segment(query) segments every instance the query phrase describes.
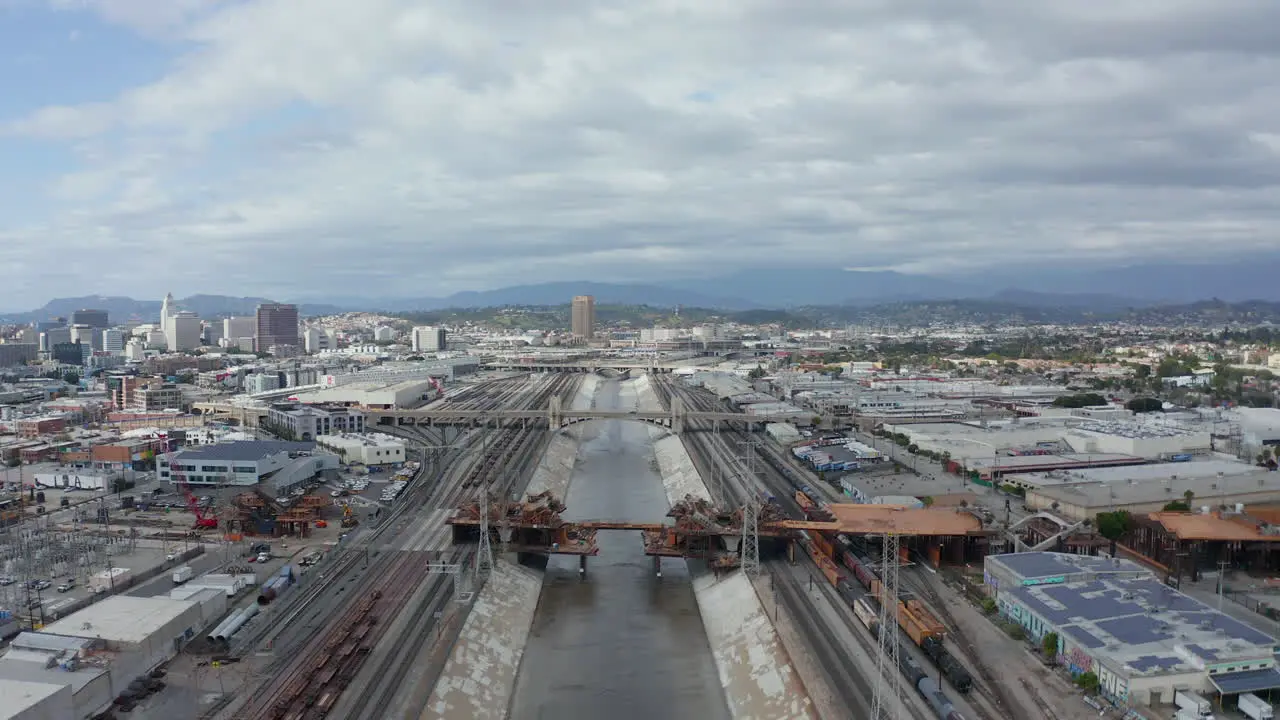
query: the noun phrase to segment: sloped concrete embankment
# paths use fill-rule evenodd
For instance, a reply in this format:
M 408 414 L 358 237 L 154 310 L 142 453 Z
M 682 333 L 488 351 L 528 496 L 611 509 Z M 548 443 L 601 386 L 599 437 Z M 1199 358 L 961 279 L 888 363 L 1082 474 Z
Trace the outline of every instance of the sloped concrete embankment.
M 693 587 L 729 710 L 734 718 L 747 719 L 764 718 L 791 719 L 819 717 L 787 650 L 748 578 L 739 571 L 720 576 L 705 571 L 694 574 Z M 655 454 L 669 502 L 674 504 L 688 495 L 709 499 L 708 491 L 679 437 L 654 427 L 652 433 L 665 436 L 655 441 Z M 645 389 L 641 388 L 638 393 L 643 403 Z
M 500 558 L 484 587 L 477 597 L 441 675 L 421 716 L 425 720 L 501 720 L 505 717 L 540 595 L 542 584 L 542 574 Z
M 541 573 L 500 559 L 489 579 L 479 593 L 439 678 L 421 718 L 435 720 L 501 719 L 506 717 L 526 644 L 541 594 L 543 578 Z M 566 496 L 579 451 L 580 437 L 575 427 L 556 434 L 535 470 L 528 489 L 532 494 L 548 490 L 562 498 Z M 576 409 L 591 408 L 600 380 L 597 376 L 586 377 L 570 406 Z

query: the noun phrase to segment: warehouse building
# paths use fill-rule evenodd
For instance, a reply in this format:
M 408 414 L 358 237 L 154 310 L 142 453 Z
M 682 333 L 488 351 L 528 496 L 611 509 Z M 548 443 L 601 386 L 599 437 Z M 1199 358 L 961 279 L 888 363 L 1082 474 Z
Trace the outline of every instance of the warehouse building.
M 184 600 L 115 595 L 45 626 L 41 632 L 24 632 L 14 639 L 0 661 L 0 693 L 10 717 L 53 718 L 89 717 L 106 710 L 121 692 L 139 676 L 174 657 L 186 643 L 227 612 L 227 597 L 211 588 Z
M 1137 515 L 1163 510 L 1167 503 L 1184 500 L 1189 490 L 1195 509 L 1229 507 L 1239 504 L 1250 505 L 1280 501 L 1280 474 L 1256 467 L 1245 473 L 1207 477 L 1186 476 L 1171 473 L 1154 477 L 1139 477 L 1133 481 L 1090 482 L 1070 483 L 1027 490 L 1024 501 L 1031 510 L 1052 510 L 1061 517 L 1078 521 L 1092 518 L 1099 512 L 1121 510 Z M 1177 463 L 1178 468 L 1188 467 L 1189 463 Z
M 379 433 L 349 434 L 320 436 L 317 440 L 318 444 L 334 452 L 345 462 L 349 464 L 378 465 L 401 463 L 405 461 L 406 448 L 404 443 L 391 436 Z
M 437 384 L 429 379 L 386 382 L 354 382 L 349 384 L 331 387 L 297 395 L 297 400 L 303 403 L 357 406 L 374 409 L 414 409 L 437 396 Z
M 1258 692 L 1280 687 L 1280 670 L 1276 669 L 1275 639 L 1165 585 L 1153 575 L 1130 561 L 1057 553 L 1031 552 L 988 556 L 984 560 L 984 578 L 1001 616 L 1022 626 L 1037 641 L 1052 631 L 1059 636 L 1059 655 L 1073 674 L 1095 672 L 1102 693 L 1115 701 L 1136 706 L 1171 705 L 1176 687 L 1204 694 Z
M 1172 457 L 1176 455 L 1202 453 L 1211 451 L 1211 435 L 1208 428 L 1191 429 L 1167 424 L 1122 422 L 1105 422 L 1093 420 L 1086 420 L 1073 425 L 1062 438 L 1075 452 L 1127 454 L 1151 459 Z
M 1233 460 L 1215 459 L 1206 459 L 1198 461 L 1122 465 L 1107 467 L 1067 467 L 1039 472 L 1007 473 L 1000 477 L 1001 483 L 1014 486 L 1029 492 L 1046 488 L 1085 483 L 1133 485 L 1146 482 L 1179 479 L 1189 481 L 1209 480 L 1201 485 L 1210 490 L 1216 478 L 1252 474 L 1260 468 Z
M 222 486 L 250 486 L 269 481 L 273 487 L 291 489 L 307 482 L 323 471 L 338 469 L 339 458 L 331 453 L 315 451 L 315 443 L 301 443 L 274 441 L 242 441 L 196 447 L 157 457 L 158 476 L 161 481 L 173 483 L 184 482 L 191 485 Z
M 340 405 L 305 405 L 297 403 L 276 404 L 269 409 L 265 425 L 277 433 L 303 441 L 311 441 L 322 435 L 364 432 L 365 416 L 359 410 Z

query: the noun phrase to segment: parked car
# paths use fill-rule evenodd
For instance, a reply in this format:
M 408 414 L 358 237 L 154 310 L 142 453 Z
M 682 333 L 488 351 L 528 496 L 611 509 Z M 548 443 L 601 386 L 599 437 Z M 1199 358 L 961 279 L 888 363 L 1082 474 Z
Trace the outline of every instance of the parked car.
M 58 585 L 56 589 L 58 593 L 64 593 L 70 591 L 76 586 L 75 579 L 69 579 L 64 582 Z

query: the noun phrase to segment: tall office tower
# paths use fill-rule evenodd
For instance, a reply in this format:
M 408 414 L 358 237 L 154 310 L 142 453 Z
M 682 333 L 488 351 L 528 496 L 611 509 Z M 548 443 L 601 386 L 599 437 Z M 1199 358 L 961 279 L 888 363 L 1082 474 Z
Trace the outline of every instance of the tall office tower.
M 223 320 L 223 324 L 222 337 L 228 339 L 253 338 L 256 333 L 256 318 L 252 317 L 228 317 Z
M 52 327 L 40 333 L 39 346 L 40 352 L 51 353 L 55 345 L 69 343 L 72 341 L 72 329 L 69 327 Z
M 576 337 L 589 339 L 594 336 L 595 317 L 594 308 L 594 296 L 575 296 L 572 301 L 571 316 L 571 333 Z
M 411 335 L 412 341 L 412 347 L 415 352 L 439 352 L 445 350 L 447 346 L 447 330 L 443 327 L 423 326 L 414 328 Z
M 167 336 L 170 319 L 176 311 L 176 307 L 171 293 L 167 293 L 162 302 L 159 327 L 160 331 Z
M 71 342 L 77 342 L 93 350 L 100 350 L 102 341 L 101 334 L 101 330 L 85 324 L 76 324 L 71 326 Z
M 121 329 L 112 329 L 101 330 L 102 340 L 102 349 L 106 352 L 116 355 L 123 355 L 125 344 L 125 333 Z
M 301 345 L 299 333 L 297 305 L 287 304 L 265 303 L 257 307 L 256 319 L 255 348 L 257 352 L 266 352 L 273 346 L 288 346 L 297 347 Z
M 166 345 L 169 351 L 176 352 L 191 350 L 200 347 L 202 340 L 202 326 L 200 318 L 194 313 L 185 311 L 177 313 L 168 319 L 167 330 L 165 334 Z
M 104 310 L 92 309 L 81 309 L 73 312 L 71 320 L 71 325 L 86 325 L 99 330 L 105 329 L 109 327 L 108 316 L 108 312 Z

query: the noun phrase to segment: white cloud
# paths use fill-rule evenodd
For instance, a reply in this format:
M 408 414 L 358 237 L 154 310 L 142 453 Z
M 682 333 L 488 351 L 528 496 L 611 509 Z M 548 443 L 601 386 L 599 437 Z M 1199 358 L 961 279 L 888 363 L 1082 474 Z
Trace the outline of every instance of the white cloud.
M 155 16 L 151 0 L 82 0 L 103 18 L 188 48 L 158 81 L 93 105 L 42 108 L 0 122 L 6 134 L 85 147 L 83 167 L 50 189 L 77 212 L 39 228 L 8 230 L 11 242 L 37 254 L 58 243 L 88 258 L 114 257 L 121 243 L 148 249 L 133 260 L 150 293 L 181 282 L 193 290 L 291 295 L 332 277 L 373 279 L 368 292 L 425 295 L 539 279 L 632 279 L 777 264 L 887 265 L 932 271 L 1036 257 L 1158 257 L 1265 247 L 1280 227 L 1274 202 L 1276 136 L 1280 135 L 1280 6 L 1243 0 L 1113 0 L 1089 11 L 1051 0 L 899 3 L 888 0 L 674 0 L 602 3 L 378 0 L 174 1 Z

